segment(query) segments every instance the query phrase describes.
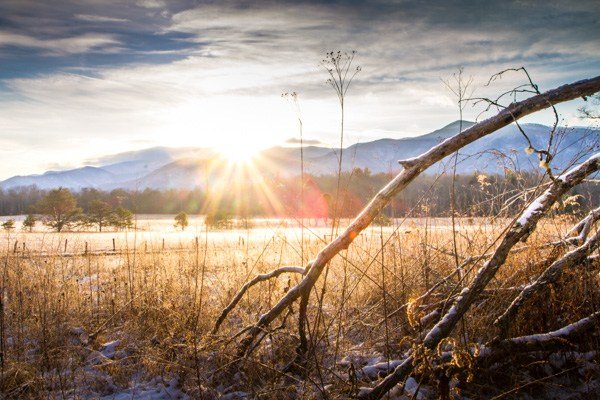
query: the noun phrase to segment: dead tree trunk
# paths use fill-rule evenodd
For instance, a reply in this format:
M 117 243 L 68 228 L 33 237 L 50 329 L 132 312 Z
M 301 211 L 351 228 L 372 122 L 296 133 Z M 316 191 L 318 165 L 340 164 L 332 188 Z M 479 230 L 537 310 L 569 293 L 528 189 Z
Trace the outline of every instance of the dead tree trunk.
M 512 247 L 520 241 L 526 239 L 535 228 L 541 218 L 560 197 L 590 174 L 600 170 L 600 153 L 597 153 L 584 162 L 563 175 L 559 176 L 543 194 L 537 198 L 523 211 L 495 250 L 493 255 L 478 272 L 473 281 L 469 286 L 463 289 L 454 303 L 442 318 L 428 333 L 422 344 L 429 349 L 435 348 L 443 338 L 449 335 L 451 331 L 495 275 L 497 271 L 504 263 Z M 360 399 L 379 399 L 398 383 L 405 379 L 412 370 L 412 358 L 408 358 L 405 362 L 383 380 L 369 392 L 364 394 Z
M 465 146 L 500 129 L 525 116 L 559 103 L 580 97 L 592 95 L 600 90 L 600 76 L 565 85 L 547 92 L 510 105 L 491 118 L 487 119 L 444 141 L 418 157 L 399 162 L 405 168 L 378 193 L 341 235 L 331 242 L 320 251 L 310 265 L 304 278 L 287 292 L 270 310 L 261 316 L 255 325 L 250 328 L 240 343 L 238 350 L 238 355 L 246 355 L 259 333 L 277 318 L 303 293 L 308 293 L 314 285 L 328 262 L 342 250 L 347 248 L 360 233 L 371 224 L 384 207 L 388 205 L 392 198 L 403 189 L 421 173 L 432 165 Z

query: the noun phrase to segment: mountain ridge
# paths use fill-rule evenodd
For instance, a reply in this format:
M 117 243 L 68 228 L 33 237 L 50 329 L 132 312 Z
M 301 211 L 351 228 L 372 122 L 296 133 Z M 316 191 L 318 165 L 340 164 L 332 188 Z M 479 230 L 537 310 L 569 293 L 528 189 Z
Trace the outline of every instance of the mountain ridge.
M 7 190 L 15 187 L 36 185 L 39 189 L 49 189 L 61 186 L 77 191 L 87 187 L 107 190 L 119 188 L 128 189 L 169 189 L 201 187 L 216 179 L 226 179 L 227 161 L 214 150 L 209 148 L 171 148 L 158 146 L 150 148 L 104 156 L 94 160 L 98 165 L 91 165 L 64 171 L 48 171 L 42 174 L 15 176 L 0 182 L 0 189 Z M 461 122 L 456 121 L 422 136 L 398 139 L 383 138 L 351 145 L 345 148 L 342 169 L 348 171 L 354 168 L 367 168 L 373 172 L 397 172 L 400 168 L 396 160 L 417 156 L 446 139 L 458 133 Z M 523 151 L 528 144 L 517 128 L 512 124 L 461 149 L 457 173 L 471 173 L 475 171 L 490 173 L 500 173 L 509 163 L 516 167 L 536 168 L 537 160 Z M 256 157 L 255 166 L 258 172 L 265 175 L 298 175 L 300 170 L 299 147 L 276 146 L 264 150 Z M 563 139 L 552 165 L 558 166 L 565 165 L 579 153 L 589 149 L 598 149 L 600 141 L 600 130 L 586 127 L 561 128 Z M 304 168 L 306 172 L 315 175 L 337 173 L 339 149 L 311 145 L 304 147 Z M 544 147 L 550 127 L 538 124 L 521 124 L 536 147 Z M 427 173 L 439 172 L 445 166 L 443 161 L 428 169 Z M 462 121 L 463 130 L 475 124 L 470 121 Z

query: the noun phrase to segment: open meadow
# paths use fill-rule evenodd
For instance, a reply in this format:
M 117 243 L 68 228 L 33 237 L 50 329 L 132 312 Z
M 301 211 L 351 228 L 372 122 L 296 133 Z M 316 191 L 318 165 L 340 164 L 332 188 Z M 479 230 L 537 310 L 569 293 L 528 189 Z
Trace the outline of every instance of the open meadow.
M 2 0 L 0 8 L 0 400 L 600 400 L 600 9 L 598 0 L 559 1 L 501 0 L 252 1 L 240 0 Z
M 289 268 L 273 279 L 258 283 L 246 292 L 216 330 L 215 322 L 243 285 L 257 275 L 286 267 L 301 267 L 311 260 L 331 237 L 331 228 L 320 221 L 302 229 L 295 220 L 255 220 L 247 229 L 206 230 L 202 217 L 192 218 L 186 231 L 177 231 L 172 225 L 172 216 L 138 216 L 137 229 L 124 232 L 48 232 L 43 230 L 5 233 L 2 256 L 3 304 L 2 321 L 2 392 L 8 398 L 95 398 L 110 399 L 195 398 L 316 398 L 325 387 L 330 398 L 344 398 L 396 366 L 404 351 L 440 317 L 461 286 L 472 281 L 483 260 L 462 255 L 488 254 L 511 221 L 507 219 L 456 219 L 456 236 L 461 274 L 456 274 L 450 218 L 396 219 L 390 226 L 368 228 L 355 239 L 353 245 L 332 260 L 314 288 L 315 301 L 307 305 L 307 334 L 315 369 L 305 372 L 292 369 L 298 338 L 298 307 L 291 305 L 277 325 L 261 333 L 262 345 L 250 356 L 239 356 L 235 338 L 278 301 L 288 288 L 300 281 L 299 268 Z M 535 398 L 556 390 L 557 381 L 568 384 L 564 396 L 576 396 L 582 385 L 598 386 L 598 337 L 590 336 L 573 343 L 573 351 L 552 356 L 545 362 L 535 362 L 535 353 L 494 355 L 495 365 L 480 359 L 486 344 L 494 339 L 493 320 L 523 288 L 549 265 L 539 261 L 556 258 L 562 252 L 560 244 L 575 221 L 568 217 L 544 218 L 527 242 L 516 247 L 476 305 L 462 319 L 459 327 L 437 350 L 455 354 L 443 362 L 452 367 L 446 385 L 453 396 L 499 395 L 517 384 Z M 551 289 L 528 302 L 511 324 L 512 337 L 551 331 L 590 315 L 600 307 L 598 264 L 596 257 L 566 274 Z M 413 378 L 392 393 L 429 397 L 443 389 L 424 382 L 438 375 L 440 366 L 425 350 L 420 383 Z M 505 369 L 509 360 L 524 367 Z M 549 383 L 546 377 L 567 370 Z

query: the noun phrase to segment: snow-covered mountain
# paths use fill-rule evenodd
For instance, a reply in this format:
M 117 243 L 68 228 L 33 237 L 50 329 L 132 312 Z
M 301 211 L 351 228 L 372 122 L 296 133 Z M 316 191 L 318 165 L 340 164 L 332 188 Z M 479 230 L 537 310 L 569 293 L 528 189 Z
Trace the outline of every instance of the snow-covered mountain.
M 77 190 L 86 187 L 100 187 L 110 184 L 116 180 L 118 176 L 102 168 L 88 166 L 65 171 L 49 171 L 40 175 L 16 176 L 0 182 L 0 188 L 7 189 L 23 186 L 30 186 L 34 185 L 41 189 L 48 189 L 61 186 L 71 188 Z
M 457 169 L 459 173 L 471 173 L 476 170 L 488 173 L 500 173 L 507 167 L 514 169 L 527 169 L 538 168 L 538 160 L 535 155 L 527 155 L 524 150 L 529 144 L 515 125 L 510 125 L 471 144 L 460 150 Z M 374 172 L 386 172 L 400 170 L 396 160 L 418 156 L 444 140 L 458 133 L 461 122 L 457 121 L 440 129 L 425 135 L 412 138 L 394 139 L 382 139 L 370 142 L 355 144 L 344 150 L 343 169 L 348 170 L 354 167 L 367 167 Z M 556 146 L 557 152 L 552 165 L 557 168 L 564 167 L 580 154 L 599 149 L 600 143 L 600 130 L 579 127 L 558 129 L 552 147 Z M 536 148 L 546 149 L 550 130 L 547 126 L 536 124 L 523 124 L 522 128 Z M 336 169 L 338 158 L 324 155 L 309 159 L 308 170 L 314 173 L 327 173 Z M 437 172 L 448 165 L 448 158 L 433 167 L 427 172 Z M 466 129 L 475 123 L 463 120 L 462 128 Z
M 226 162 L 214 150 L 206 148 L 175 148 L 158 147 L 131 152 L 114 154 L 94 160 L 95 165 L 64 171 L 50 171 L 40 175 L 16 176 L 0 182 L 0 189 L 34 185 L 46 189 L 62 186 L 77 190 L 86 187 L 105 189 L 121 188 L 142 190 L 146 188 L 164 189 L 201 187 L 215 179 L 228 179 L 224 174 L 228 167 Z M 397 139 L 389 138 L 351 145 L 343 150 L 343 169 L 367 168 L 373 172 L 394 172 L 400 169 L 397 160 L 417 156 L 449 137 L 472 125 L 469 121 L 456 121 L 436 131 L 417 137 Z M 491 173 L 502 172 L 505 167 L 524 170 L 538 168 L 538 162 L 535 156 L 526 154 L 527 141 L 513 124 L 467 146 L 459 152 L 458 173 L 472 173 L 476 171 Z M 553 144 L 558 151 L 552 165 L 558 169 L 567 165 L 579 155 L 600 150 L 600 130 L 580 127 L 559 129 Z M 256 171 L 266 176 L 298 175 L 300 168 L 299 147 L 274 147 L 263 151 L 255 158 Z M 331 174 L 337 172 L 339 149 L 314 146 L 306 146 L 304 150 L 305 171 L 314 174 Z M 537 124 L 522 124 L 523 128 L 535 147 L 546 148 L 550 127 Z M 430 168 L 429 173 L 439 172 L 449 163 L 447 159 Z

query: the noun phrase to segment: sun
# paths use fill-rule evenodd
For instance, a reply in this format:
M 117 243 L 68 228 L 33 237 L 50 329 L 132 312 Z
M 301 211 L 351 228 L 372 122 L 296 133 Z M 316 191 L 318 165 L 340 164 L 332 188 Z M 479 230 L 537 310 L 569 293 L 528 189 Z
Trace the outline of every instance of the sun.
M 230 163 L 235 164 L 246 164 L 250 163 L 257 154 L 259 149 L 252 146 L 248 146 L 241 144 L 229 144 L 216 147 L 216 151 L 225 159 Z

